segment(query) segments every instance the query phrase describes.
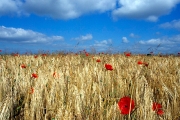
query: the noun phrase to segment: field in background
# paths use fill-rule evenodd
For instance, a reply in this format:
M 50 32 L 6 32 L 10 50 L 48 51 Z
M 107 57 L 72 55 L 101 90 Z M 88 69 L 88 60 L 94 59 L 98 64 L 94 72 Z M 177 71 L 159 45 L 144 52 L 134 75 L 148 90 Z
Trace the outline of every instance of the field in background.
M 136 120 L 180 120 L 180 57 L 166 56 L 168 57 L 130 55 L 132 56 L 102 54 L 98 55 L 71 54 L 65 55 L 64 54 L 48 55 L 45 54 L 36 56 L 32 55 L 0 55 L 0 119 L 3 120 L 9 119 L 26 120 L 96 120 L 123 120 L 127 119 Z M 130 115 L 122 115 L 118 105 L 118 100 L 125 96 L 130 96 L 135 102 L 135 107 Z M 152 109 L 152 104 L 155 102 L 162 104 L 163 115 L 159 115 L 154 111 Z M 105 65 L 106 63 L 111 64 L 114 69 L 112 71 L 106 70 Z M 147 65 L 137 64 L 138 61 L 142 61 L 147 63 Z M 100 62 L 95 61 L 100 58 Z

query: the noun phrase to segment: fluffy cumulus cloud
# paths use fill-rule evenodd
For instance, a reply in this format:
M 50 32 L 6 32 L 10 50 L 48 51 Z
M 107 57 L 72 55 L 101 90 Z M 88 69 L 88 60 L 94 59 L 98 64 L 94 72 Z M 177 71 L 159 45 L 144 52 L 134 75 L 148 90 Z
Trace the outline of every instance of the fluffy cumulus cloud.
M 180 20 L 172 20 L 174 21 L 164 23 L 160 25 L 158 25 L 162 28 L 169 28 L 176 29 L 180 30 Z
M 139 19 L 146 19 L 150 21 L 157 21 L 158 17 L 165 14 L 168 14 L 174 6 L 175 7 L 180 1 L 180 0 L 154 0 L 156 1 L 148 0 L 133 0 L 135 1 L 129 0 L 119 0 L 118 5 L 119 3 L 119 8 L 115 9 L 112 14 L 115 19 L 118 19 L 120 17 L 134 18 Z
M 168 40 L 165 40 L 157 38 L 158 39 L 152 39 L 145 41 L 142 40 L 138 42 L 141 44 L 147 44 L 152 45 L 165 44 L 172 44 L 174 43 Z
M 129 42 L 127 38 L 126 37 L 122 37 L 122 42 L 124 43 L 128 43 Z
M 1 0 L 0 3 L 0 16 L 5 15 L 11 15 L 15 13 L 16 14 L 20 15 L 25 14 L 27 15 L 32 13 L 41 16 L 48 16 L 57 19 L 71 19 L 79 17 L 85 14 L 87 14 L 95 12 L 102 13 L 108 11 L 112 11 L 112 14 L 115 19 L 118 19 L 119 17 L 123 17 L 141 19 L 146 19 L 150 21 L 157 21 L 158 17 L 165 14 L 168 14 L 174 6 L 175 7 L 180 1 L 180 0 L 154 0 L 156 1 L 148 0 L 96 0 Z
M 146 40 L 140 40 L 139 42 L 140 44 L 155 45 L 161 44 L 162 45 L 180 45 L 180 34 L 176 35 L 175 35 L 171 37 L 161 38 L 152 39 Z
M 21 9 L 20 8 L 20 7 L 22 4 L 20 0 L 1 0 L 0 3 L 0 16 L 5 15 L 11 15 L 15 13 L 20 14 Z
M 47 36 L 44 34 L 37 32 L 35 32 L 31 30 L 27 30 L 20 28 L 16 28 L 8 27 L 0 26 L 0 41 L 14 42 L 17 43 L 41 43 L 56 41 L 63 40 L 63 37 L 61 36 L 50 36 L 52 37 Z
M 27 1 L 23 4 L 24 10 L 28 13 L 33 13 L 42 16 L 48 16 L 59 19 L 69 19 L 76 18 L 84 14 L 87 14 L 93 12 L 104 12 L 110 10 L 111 10 L 115 7 L 116 3 L 116 0 L 98 0 L 100 1 L 94 0 L 25 0 Z
M 89 46 L 91 47 L 97 51 L 100 51 L 98 52 L 103 51 L 107 51 L 109 48 L 111 44 L 112 46 L 112 40 L 110 39 L 106 39 L 108 40 L 94 41 L 96 42 L 92 45 Z
M 158 49 L 162 52 L 166 52 L 168 53 L 170 51 L 175 52 L 180 51 L 180 35 L 175 35 L 175 36 L 163 38 L 158 38 L 154 39 L 144 40 L 139 41 L 139 43 L 141 46 L 142 47 L 149 48 L 147 47 L 152 48 L 152 50 L 156 50 Z M 177 49 L 174 49 L 175 48 Z
M 97 41 L 96 40 L 94 46 L 97 47 L 106 47 L 111 44 L 112 44 L 112 40 L 110 39 L 107 40 Z
M 85 34 L 87 35 L 83 35 L 79 37 L 73 38 L 73 40 L 82 41 L 91 40 L 93 38 L 92 34 Z
M 84 14 L 86 14 L 94 12 L 100 12 L 100 13 L 108 11 L 114 9 L 116 5 L 116 0 L 102 0 L 96 1 L 98 0 L 1 0 L 0 3 L 0 16 L 4 15 L 17 14 L 19 15 L 24 14 L 30 14 L 32 13 L 41 16 L 47 16 L 58 19 L 69 19 L 76 18 Z

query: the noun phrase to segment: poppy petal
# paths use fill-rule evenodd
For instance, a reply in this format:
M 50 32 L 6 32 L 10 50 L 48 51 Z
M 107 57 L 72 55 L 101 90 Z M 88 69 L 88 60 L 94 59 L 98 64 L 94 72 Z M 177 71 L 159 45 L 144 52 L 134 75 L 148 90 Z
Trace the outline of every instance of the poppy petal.
M 121 114 L 125 114 L 123 115 L 130 114 L 131 113 L 135 106 L 134 100 L 133 100 L 129 97 L 124 97 L 120 99 L 118 103 L 119 108 L 121 112 Z

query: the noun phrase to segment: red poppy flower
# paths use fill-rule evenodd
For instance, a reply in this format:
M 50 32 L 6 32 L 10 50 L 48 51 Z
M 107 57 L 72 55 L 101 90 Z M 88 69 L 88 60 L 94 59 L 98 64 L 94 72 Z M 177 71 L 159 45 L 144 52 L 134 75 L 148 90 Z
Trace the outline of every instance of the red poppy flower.
M 154 102 L 152 108 L 153 111 L 156 111 L 157 114 L 160 115 L 164 114 L 164 111 L 162 109 L 162 105 L 158 103 Z
M 154 102 L 152 107 L 153 111 L 155 111 L 162 108 L 162 105 L 158 103 Z
M 119 108 L 121 112 L 121 114 L 126 115 L 131 113 L 135 106 L 135 104 L 134 100 L 133 100 L 129 97 L 124 97 L 120 99 L 118 103 Z
M 140 65 L 144 63 L 142 61 L 138 61 L 138 62 L 136 63 Z
M 142 63 L 147 67 L 148 67 L 148 63 Z
M 59 74 L 56 72 L 54 72 L 53 75 L 54 78 L 60 78 L 60 74 Z
M 129 52 L 124 52 L 125 56 L 128 56 L 126 57 L 131 56 L 131 53 Z
M 38 75 L 34 73 L 32 75 L 33 78 L 38 78 Z
M 164 113 L 165 112 L 161 109 L 160 108 L 157 112 L 158 115 L 163 115 Z
M 42 54 L 43 57 L 47 56 L 47 54 Z
M 99 59 L 97 59 L 96 62 L 101 62 L 101 60 Z
M 33 94 L 34 92 L 34 88 L 32 86 L 30 89 L 30 92 L 28 93 Z
M 15 56 L 19 56 L 19 54 L 18 53 L 14 53 L 11 55 Z
M 39 55 L 35 55 L 34 58 L 37 58 L 38 56 Z
M 90 54 L 86 53 L 85 52 L 86 56 L 90 56 L 88 55 Z
M 53 75 L 53 77 L 56 77 L 56 72 L 54 72 Z
M 105 64 L 105 66 L 107 70 L 111 70 L 112 71 L 113 70 L 112 65 L 109 64 Z
M 131 54 L 129 53 L 127 53 L 126 56 L 131 56 Z
M 26 66 L 27 65 L 23 64 L 22 63 L 21 68 L 26 68 Z

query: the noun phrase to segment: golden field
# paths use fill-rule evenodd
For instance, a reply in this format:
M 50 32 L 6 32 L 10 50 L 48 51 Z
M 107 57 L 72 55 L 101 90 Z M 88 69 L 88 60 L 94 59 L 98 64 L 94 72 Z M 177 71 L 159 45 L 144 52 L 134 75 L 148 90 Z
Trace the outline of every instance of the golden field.
M 168 57 L 150 56 L 146 56 L 132 55 L 128 57 L 120 54 L 111 55 L 105 54 L 87 56 L 83 54 L 74 55 L 76 54 L 50 54 L 45 56 L 40 55 L 36 58 L 32 55 L 19 55 L 21 56 L 3 55 L 0 56 L 0 120 L 7 120 L 11 119 L 16 120 L 180 120 L 180 57 L 166 56 Z M 117 102 L 124 96 L 129 96 L 135 101 L 135 107 L 131 113 L 127 115 L 122 115 Z M 159 116 L 156 112 L 152 110 L 152 104 L 156 102 L 162 105 L 163 114 Z M 111 71 L 106 69 L 104 64 L 112 64 L 113 70 Z M 136 64 L 139 61 L 147 62 L 148 66 Z M 97 58 L 101 60 L 101 62 L 96 62 Z M 33 78 L 32 74 L 36 74 L 37 76 Z

